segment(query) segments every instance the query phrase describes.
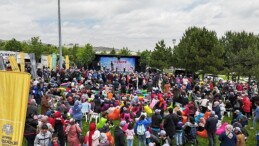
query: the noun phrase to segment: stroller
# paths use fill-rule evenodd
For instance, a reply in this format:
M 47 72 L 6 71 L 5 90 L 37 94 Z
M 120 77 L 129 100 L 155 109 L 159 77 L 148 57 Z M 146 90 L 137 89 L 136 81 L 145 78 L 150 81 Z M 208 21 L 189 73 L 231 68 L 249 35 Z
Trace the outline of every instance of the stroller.
M 198 145 L 198 142 L 196 133 L 197 131 L 196 126 L 188 126 L 186 127 L 185 128 L 183 134 L 183 143 L 184 145 L 189 144 Z

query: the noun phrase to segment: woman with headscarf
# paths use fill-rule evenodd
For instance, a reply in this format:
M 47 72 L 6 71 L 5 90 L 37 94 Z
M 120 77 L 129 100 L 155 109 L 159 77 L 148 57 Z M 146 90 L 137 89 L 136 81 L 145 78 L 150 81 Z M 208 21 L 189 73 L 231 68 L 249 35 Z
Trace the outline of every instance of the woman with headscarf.
M 105 133 L 101 133 L 100 136 L 100 141 L 99 146 L 110 146 L 110 142 L 109 142 L 106 134 Z
M 74 120 L 75 118 L 75 122 L 78 123 L 79 123 L 80 128 L 82 128 L 82 117 L 83 119 L 81 108 L 82 110 L 82 105 L 80 104 L 78 100 L 75 102 L 75 104 L 72 109 L 72 115 Z
M 69 146 L 80 146 L 80 142 L 78 138 L 78 134 L 82 132 L 81 128 L 80 128 L 78 123 L 77 122 L 76 124 L 74 119 L 70 119 L 70 124 L 67 128 L 66 130 L 68 143 Z
M 98 146 L 99 144 L 100 131 L 96 129 L 96 124 L 94 123 L 90 123 L 89 128 L 89 130 L 86 135 L 84 142 L 84 144 L 87 144 L 87 146 Z
M 241 128 L 237 127 L 234 129 L 234 131 L 237 137 L 237 141 L 236 146 L 246 146 L 245 139 L 245 135 L 242 133 Z
M 231 125 L 227 125 L 225 128 L 225 133 L 224 131 L 221 135 L 220 133 L 219 139 L 221 142 L 220 146 L 236 146 L 237 140 L 235 133 L 233 131 L 233 126 Z

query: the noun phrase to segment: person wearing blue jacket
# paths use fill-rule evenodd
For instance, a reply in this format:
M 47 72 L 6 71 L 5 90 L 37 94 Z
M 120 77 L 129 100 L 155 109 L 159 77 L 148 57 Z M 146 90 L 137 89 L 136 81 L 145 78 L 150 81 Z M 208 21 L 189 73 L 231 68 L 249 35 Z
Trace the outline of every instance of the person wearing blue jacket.
M 146 146 L 146 141 L 145 132 L 147 131 L 147 127 L 151 124 L 151 120 L 145 117 L 145 115 L 141 115 L 139 119 L 136 123 L 136 125 L 134 129 L 134 131 L 138 136 L 138 146 L 141 146 L 141 142 L 143 142 L 144 146 Z M 141 126 L 143 125 L 145 129 L 144 129 L 143 133 L 141 130 L 138 129 L 142 129 L 141 128 L 137 126 Z
M 81 108 L 82 110 L 82 105 L 80 104 L 78 100 L 77 100 L 74 105 L 72 109 L 72 115 L 74 120 L 75 118 L 75 122 L 78 123 L 79 123 L 80 128 L 82 128 L 82 113 Z

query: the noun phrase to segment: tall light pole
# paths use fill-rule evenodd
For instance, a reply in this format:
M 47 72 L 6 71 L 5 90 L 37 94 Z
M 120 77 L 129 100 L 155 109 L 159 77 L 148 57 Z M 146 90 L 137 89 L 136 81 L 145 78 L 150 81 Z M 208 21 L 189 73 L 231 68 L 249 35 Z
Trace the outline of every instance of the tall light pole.
M 173 47 L 175 46 L 176 40 L 177 39 L 172 39 L 172 41 L 174 46 Z
M 59 33 L 58 31 L 59 35 L 59 62 L 60 60 L 59 64 L 60 62 L 59 69 L 60 71 L 62 68 L 62 62 L 63 64 L 62 57 L 62 48 L 61 43 L 62 45 L 61 40 L 61 20 L 60 5 L 60 0 L 58 0 L 58 25 Z

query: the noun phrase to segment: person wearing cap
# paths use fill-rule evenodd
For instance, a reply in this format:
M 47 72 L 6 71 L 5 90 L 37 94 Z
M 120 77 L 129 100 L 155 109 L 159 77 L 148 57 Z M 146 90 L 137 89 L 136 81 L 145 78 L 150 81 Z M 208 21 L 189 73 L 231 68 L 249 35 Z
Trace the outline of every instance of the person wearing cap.
M 152 115 L 151 122 L 152 120 L 151 124 L 152 134 L 156 136 L 158 136 L 158 132 L 160 131 L 160 126 L 162 122 L 162 118 L 160 114 L 160 110 L 158 109 L 156 109 L 154 114 Z
M 125 127 L 126 121 L 121 121 L 119 126 L 116 127 L 114 131 L 115 146 L 126 146 L 125 135 L 124 131 L 123 130 L 124 125 Z
M 50 143 L 52 135 L 48 130 L 48 126 L 45 124 L 44 123 L 41 127 L 40 133 L 36 135 L 36 137 L 34 141 L 34 146 L 48 146 L 49 142 Z
M 220 146 L 236 146 L 237 142 L 237 139 L 235 133 L 233 131 L 233 127 L 232 125 L 228 125 L 225 127 L 225 131 L 223 132 L 219 135 L 219 140 L 221 141 Z
M 213 111 L 211 111 L 211 113 L 210 117 L 206 120 L 205 127 L 206 130 L 208 135 L 209 142 L 209 146 L 216 146 L 216 132 L 217 128 L 218 118 L 215 117 L 215 112 Z
M 165 145 L 166 144 L 171 145 L 171 140 L 167 135 L 165 130 L 161 130 L 158 134 L 160 139 L 160 145 Z
M 236 133 L 237 141 L 236 146 L 246 146 L 245 139 L 245 135 L 244 135 L 239 127 L 237 127 L 234 129 L 235 135 Z

